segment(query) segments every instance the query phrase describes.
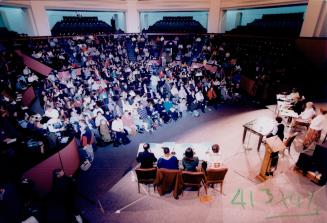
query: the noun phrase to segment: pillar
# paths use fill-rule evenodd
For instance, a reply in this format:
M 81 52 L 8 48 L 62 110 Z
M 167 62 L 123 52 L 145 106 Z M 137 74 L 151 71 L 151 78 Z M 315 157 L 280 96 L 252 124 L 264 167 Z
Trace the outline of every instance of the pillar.
M 139 33 L 140 31 L 140 18 L 139 13 L 137 9 L 137 0 L 128 0 L 127 2 L 126 21 L 126 32 L 129 33 Z
M 33 23 L 36 30 L 36 35 L 41 36 L 51 36 L 51 33 L 48 18 L 44 5 L 38 4 L 40 2 L 32 2 L 31 4 L 30 11 Z
M 208 33 L 218 33 L 220 28 L 220 1 L 222 0 L 210 0 L 210 4 L 208 16 Z
M 307 10 L 306 10 L 304 19 L 300 35 L 302 37 L 320 37 L 322 30 L 324 30 L 324 25 L 325 21 L 327 18 L 326 13 L 327 15 L 327 5 L 326 0 L 310 0 L 312 1 L 308 1 Z

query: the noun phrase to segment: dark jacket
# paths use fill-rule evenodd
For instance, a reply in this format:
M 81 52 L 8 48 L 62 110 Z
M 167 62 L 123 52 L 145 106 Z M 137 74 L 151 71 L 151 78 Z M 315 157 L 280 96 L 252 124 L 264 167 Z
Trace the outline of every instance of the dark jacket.
M 171 156 L 169 159 L 161 158 L 163 157 L 159 158 L 157 165 L 158 168 L 173 169 L 174 169 L 178 170 L 179 168 L 178 164 L 178 160 L 175 156 Z
M 197 165 L 198 167 L 199 161 L 198 157 L 188 158 L 184 157 L 182 161 L 183 166 L 185 171 L 193 171 L 193 172 L 197 171 L 196 169 Z
M 154 155 L 153 153 L 146 151 L 139 153 L 137 159 L 136 157 L 137 162 L 140 162 L 141 164 L 140 168 L 151 168 L 153 167 L 153 163 L 157 161 L 157 159 Z

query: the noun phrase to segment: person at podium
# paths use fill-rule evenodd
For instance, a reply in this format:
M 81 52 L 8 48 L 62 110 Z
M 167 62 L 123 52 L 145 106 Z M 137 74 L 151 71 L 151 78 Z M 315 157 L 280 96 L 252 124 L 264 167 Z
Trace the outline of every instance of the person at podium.
M 266 138 L 272 137 L 277 135 L 281 140 L 282 142 L 284 139 L 284 131 L 285 127 L 283 123 L 282 122 L 282 118 L 278 116 L 277 118 L 276 116 L 275 122 L 276 120 L 275 125 L 272 131 L 272 132 L 267 135 Z

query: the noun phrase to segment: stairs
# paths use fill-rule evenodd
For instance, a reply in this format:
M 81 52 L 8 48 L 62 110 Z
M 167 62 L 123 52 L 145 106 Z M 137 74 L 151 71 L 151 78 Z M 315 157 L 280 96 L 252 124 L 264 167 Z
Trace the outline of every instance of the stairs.
M 126 42 L 126 46 L 127 54 L 129 61 L 135 62 L 136 61 L 136 57 L 137 57 L 135 53 L 135 48 L 132 43 L 131 39 L 127 39 Z

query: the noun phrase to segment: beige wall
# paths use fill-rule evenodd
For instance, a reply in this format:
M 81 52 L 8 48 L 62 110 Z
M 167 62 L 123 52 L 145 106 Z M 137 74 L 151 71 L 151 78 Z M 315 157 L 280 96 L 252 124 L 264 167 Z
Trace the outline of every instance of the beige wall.
M 150 0 L 146 1 L 130 0 L 91 0 L 87 1 L 67 0 L 41 0 L 2 0 L 0 4 L 5 5 L 18 6 L 27 8 L 30 14 L 31 24 L 31 29 L 35 35 L 50 35 L 50 30 L 46 10 L 51 9 L 82 10 L 107 11 L 124 11 L 126 16 L 126 32 L 131 33 L 140 32 L 140 24 L 139 11 L 208 11 L 208 33 L 215 33 L 224 32 L 224 11 L 228 9 L 244 8 L 263 7 L 308 3 L 308 9 L 305 16 L 305 20 L 302 27 L 301 36 L 326 36 L 326 18 L 327 11 L 326 0 L 245 0 L 168 0 Z

